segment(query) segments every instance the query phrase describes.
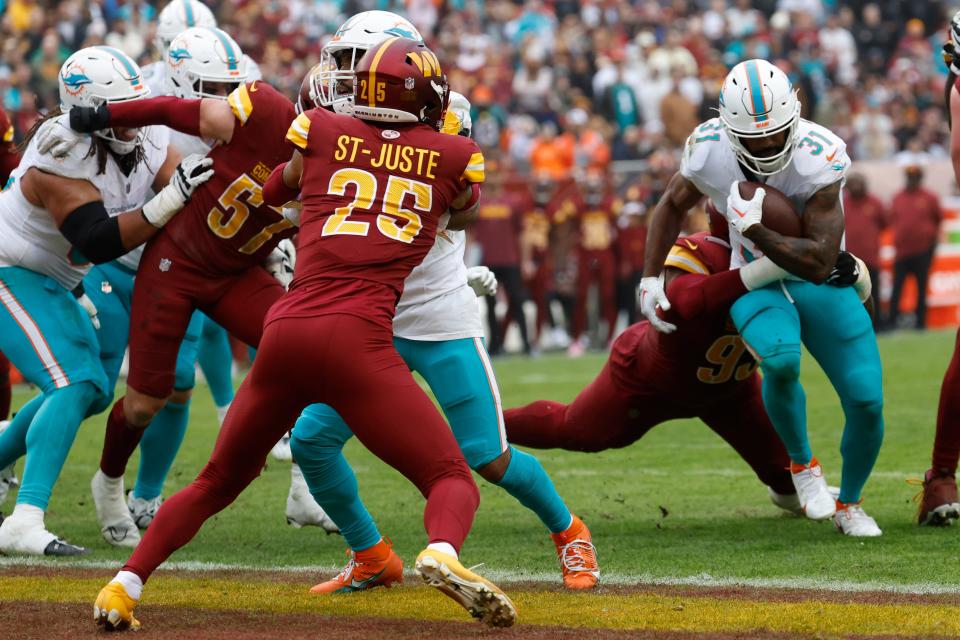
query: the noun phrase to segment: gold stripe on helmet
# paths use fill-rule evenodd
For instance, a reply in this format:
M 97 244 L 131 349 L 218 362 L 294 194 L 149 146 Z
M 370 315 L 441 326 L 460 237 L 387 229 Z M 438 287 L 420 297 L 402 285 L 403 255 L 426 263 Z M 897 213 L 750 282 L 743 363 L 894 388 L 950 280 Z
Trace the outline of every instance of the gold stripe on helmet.
M 392 43 L 399 39 L 398 37 L 392 37 L 382 43 L 374 56 L 370 66 L 369 72 L 367 92 L 368 96 L 368 106 L 372 107 L 376 107 L 376 93 L 375 89 L 376 83 L 376 70 L 382 56 Z

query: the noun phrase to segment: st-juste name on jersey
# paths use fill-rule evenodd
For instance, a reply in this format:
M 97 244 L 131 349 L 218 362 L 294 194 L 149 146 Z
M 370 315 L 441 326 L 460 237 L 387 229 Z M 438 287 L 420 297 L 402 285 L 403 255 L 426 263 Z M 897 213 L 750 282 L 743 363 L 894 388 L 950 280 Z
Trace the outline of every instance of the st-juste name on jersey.
M 165 127 L 145 127 L 143 143 L 145 162 L 139 163 L 128 176 L 123 173 L 112 156 L 108 153 L 105 173 L 97 174 L 98 166 L 95 154 L 88 157 L 91 143 L 83 142 L 75 146 L 67 156 L 59 159 L 36 151 L 36 137 L 30 143 L 18 167 L 12 174 L 13 184 L 0 195 L 0 266 L 18 266 L 50 276 L 70 291 L 77 286 L 91 266 L 60 232 L 55 221 L 45 209 L 33 205 L 22 195 L 21 184 L 23 176 L 30 167 L 67 178 L 89 181 L 99 192 L 105 208 L 111 217 L 140 208 L 147 198 L 156 174 L 166 158 L 169 136 Z M 42 126 L 59 126 L 51 120 Z
M 797 140 L 791 161 L 784 170 L 766 178 L 765 183 L 782 192 L 789 198 L 798 212 L 802 215 L 809 198 L 819 190 L 844 179 L 851 162 L 844 141 L 827 128 L 801 118 L 797 130 Z M 688 138 L 683 152 L 680 173 L 697 187 L 700 192 L 707 196 L 721 213 L 725 213 L 731 184 L 747 180 L 737 160 L 735 153 L 719 119 L 714 118 L 698 126 Z M 738 268 L 764 254 L 748 239 L 731 227 L 731 267 Z

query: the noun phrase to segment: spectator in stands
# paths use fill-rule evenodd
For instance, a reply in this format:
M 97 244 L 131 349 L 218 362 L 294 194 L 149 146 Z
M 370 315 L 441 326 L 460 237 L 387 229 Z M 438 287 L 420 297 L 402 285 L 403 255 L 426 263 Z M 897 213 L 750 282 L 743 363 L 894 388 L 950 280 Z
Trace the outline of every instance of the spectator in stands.
M 879 293 L 880 289 L 880 235 L 888 226 L 888 217 L 883 202 L 868 192 L 866 179 L 862 174 L 854 173 L 848 177 L 844 193 L 843 208 L 844 206 L 846 249 L 861 259 L 866 265 L 873 283 L 875 305 L 874 322 L 876 328 L 880 323 Z
M 894 196 L 891 208 L 891 217 L 896 255 L 894 266 L 894 279 L 888 324 L 894 329 L 897 325 L 903 286 L 907 276 L 911 275 L 915 278 L 917 286 L 917 304 L 915 312 L 915 328 L 923 330 L 926 326 L 927 300 L 927 289 L 929 274 L 938 240 L 942 214 L 937 195 L 923 188 L 923 168 L 916 164 L 909 164 L 904 168 L 906 187 Z

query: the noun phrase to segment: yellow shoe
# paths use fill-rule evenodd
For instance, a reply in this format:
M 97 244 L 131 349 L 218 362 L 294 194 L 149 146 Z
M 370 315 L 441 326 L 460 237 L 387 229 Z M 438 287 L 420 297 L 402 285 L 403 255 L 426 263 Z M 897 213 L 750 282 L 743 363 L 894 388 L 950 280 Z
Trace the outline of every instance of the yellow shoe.
M 415 566 L 416 572 L 427 584 L 436 588 L 462 606 L 474 617 L 492 627 L 508 627 L 513 625 L 516 619 L 516 608 L 503 591 L 487 580 L 464 567 L 455 557 L 432 549 L 426 549 L 418 555 Z
M 94 618 L 98 626 L 103 626 L 108 630 L 121 631 L 129 629 L 135 631 L 140 629 L 140 623 L 133 615 L 133 611 L 138 602 L 128 595 L 123 585 L 113 580 L 101 590 L 94 605 Z

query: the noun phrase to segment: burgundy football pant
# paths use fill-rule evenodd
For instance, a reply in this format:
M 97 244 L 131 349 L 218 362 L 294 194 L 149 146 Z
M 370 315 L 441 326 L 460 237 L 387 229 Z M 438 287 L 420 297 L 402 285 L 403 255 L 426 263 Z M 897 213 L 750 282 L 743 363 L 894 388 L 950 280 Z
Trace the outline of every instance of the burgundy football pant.
M 391 330 L 351 315 L 329 315 L 320 317 L 276 319 L 267 323 L 252 369 L 240 387 L 220 433 L 209 462 L 190 485 L 166 500 L 125 567 L 145 580 L 176 550 L 190 541 L 206 520 L 229 505 L 258 475 L 271 448 L 310 403 L 326 403 L 336 410 L 370 451 L 406 476 L 427 499 L 423 522 L 431 542 L 447 542 L 459 550 L 471 526 L 480 496 L 468 467 L 447 424 L 415 380 L 393 346 Z
M 960 330 L 958 330 L 955 347 L 952 357 L 943 380 L 937 422 L 932 461 L 933 469 L 944 469 L 955 474 L 960 456 Z
M 599 295 L 599 309 L 598 320 L 604 320 L 607 325 L 606 339 L 609 344 L 614 339 L 618 312 L 616 293 L 616 264 L 613 250 L 592 251 L 580 250 L 578 258 L 578 272 L 576 286 L 576 306 L 573 319 L 573 340 L 579 339 L 587 328 L 587 308 L 590 284 L 596 283 Z
M 678 389 L 671 395 L 655 392 L 626 392 L 615 382 L 609 362 L 593 382 L 568 405 L 551 401 L 538 401 L 524 407 L 511 409 L 504 412 L 508 440 L 513 444 L 537 448 L 558 448 L 575 451 L 594 452 L 631 445 L 655 426 L 668 420 L 697 417 L 734 448 L 751 467 L 762 482 L 782 494 L 791 494 L 795 492 L 788 469 L 790 463 L 788 454 L 764 411 L 757 375 L 739 385 L 737 391 L 709 402 L 695 403 L 696 390 Z

